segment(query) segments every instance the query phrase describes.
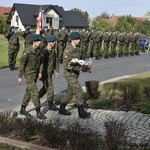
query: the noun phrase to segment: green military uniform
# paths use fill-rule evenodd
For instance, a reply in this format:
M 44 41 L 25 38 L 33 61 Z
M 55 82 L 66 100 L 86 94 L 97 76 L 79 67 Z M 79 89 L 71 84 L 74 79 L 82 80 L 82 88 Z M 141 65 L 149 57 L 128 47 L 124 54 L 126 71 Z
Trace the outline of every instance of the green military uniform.
M 94 55 L 96 60 L 100 59 L 100 55 L 102 55 L 101 49 L 102 47 L 102 34 L 98 28 L 98 30 L 96 34 L 95 33 L 94 47 Z
M 57 46 L 58 50 L 57 48 L 58 53 L 57 51 L 58 54 L 58 57 L 61 64 L 62 62 L 63 56 L 63 52 L 66 47 L 67 42 L 68 38 L 67 36 L 67 32 L 64 28 L 64 30 L 60 30 L 57 35 L 57 43 L 58 41 Z
M 116 49 L 116 48 L 118 40 L 118 36 L 116 32 L 114 30 L 110 36 L 111 46 L 111 57 L 114 57 L 112 58 L 116 57 L 116 52 L 117 54 Z
M 130 40 L 131 46 L 130 50 L 130 54 L 132 57 L 135 53 L 136 49 L 136 44 L 137 38 L 136 33 L 133 33 L 131 36 Z
M 119 48 L 118 57 L 122 57 L 123 55 L 124 41 L 124 34 L 122 33 L 121 32 L 118 36 L 118 43 L 119 41 L 118 45 L 119 43 Z
M 26 107 L 31 99 L 35 107 L 35 109 L 37 113 L 37 118 L 42 119 L 46 119 L 46 117 L 42 114 L 40 110 L 40 106 L 39 91 L 37 86 L 36 83 L 38 75 L 38 74 L 42 72 L 42 70 L 40 70 L 40 66 L 42 61 L 42 56 L 38 46 L 35 50 L 32 46 L 30 47 L 28 47 L 22 54 L 20 61 L 19 72 L 18 76 L 18 80 L 22 79 L 23 74 L 26 80 L 26 86 L 27 84 L 26 91 L 27 92 L 25 92 L 21 107 L 20 114 L 23 115 L 28 116 L 32 116 L 26 111 Z M 32 42 L 36 42 L 41 40 L 40 35 L 36 34 L 31 37 Z
M 59 72 L 59 64 L 56 52 L 54 49 L 48 50 L 48 49 L 46 46 L 43 50 L 43 56 L 42 60 L 43 66 L 42 64 L 43 69 L 40 70 L 43 70 L 42 74 L 42 78 L 43 86 L 40 90 L 39 93 L 39 97 L 41 97 L 39 98 L 44 97 L 42 96 L 46 94 L 47 91 L 47 97 L 48 102 L 49 106 L 49 109 L 54 110 L 58 110 L 53 104 L 54 92 L 54 88 L 52 80 L 52 75 L 54 71 L 55 70 L 58 74 Z M 46 41 L 51 42 L 55 42 L 55 37 L 54 35 L 50 35 L 46 37 Z
M 26 30 L 22 32 L 22 36 L 24 37 L 24 49 L 25 49 L 31 46 L 32 44 L 31 38 L 32 36 L 32 32 L 30 31 L 31 27 L 29 26 L 27 26 Z
M 130 34 L 128 33 L 126 33 L 124 37 L 124 56 L 129 56 L 129 52 L 130 40 Z
M 139 55 L 141 48 L 141 41 L 142 41 L 141 37 L 141 33 L 138 33 L 137 35 L 136 46 L 137 44 L 135 54 L 138 55 Z
M 10 30 L 9 32 L 5 34 L 5 38 L 9 39 L 8 40 L 9 45 L 8 46 L 8 60 L 9 66 L 11 71 L 15 69 L 17 54 L 18 56 L 18 52 L 20 48 L 19 38 L 17 34 L 13 31 L 11 30 L 14 29 L 14 26 L 12 26 L 11 25 Z
M 104 46 L 104 58 L 109 58 L 109 52 L 110 40 L 110 36 L 108 31 L 107 29 L 103 35 L 103 39 L 104 43 L 103 42 Z
M 94 49 L 94 45 L 95 35 L 95 31 L 93 29 L 89 35 L 89 54 L 88 55 L 89 57 L 93 57 Z

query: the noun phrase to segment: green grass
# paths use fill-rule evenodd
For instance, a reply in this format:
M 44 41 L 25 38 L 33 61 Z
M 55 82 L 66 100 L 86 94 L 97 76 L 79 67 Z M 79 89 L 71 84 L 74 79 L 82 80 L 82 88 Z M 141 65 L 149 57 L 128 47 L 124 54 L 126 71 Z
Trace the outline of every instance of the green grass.
M 8 43 L 7 39 L 5 39 L 3 35 L 0 35 L 0 69 L 3 68 L 9 67 L 8 66 Z M 23 42 L 24 41 L 20 40 L 20 48 L 17 58 L 16 62 L 17 60 L 16 66 L 20 65 L 19 64 L 20 57 L 23 50 Z

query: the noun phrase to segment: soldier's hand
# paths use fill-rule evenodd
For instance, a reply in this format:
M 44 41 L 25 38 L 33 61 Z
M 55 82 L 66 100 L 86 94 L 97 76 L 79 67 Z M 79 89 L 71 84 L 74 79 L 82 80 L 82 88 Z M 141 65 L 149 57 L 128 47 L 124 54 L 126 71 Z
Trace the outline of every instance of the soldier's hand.
M 21 85 L 23 81 L 23 79 L 22 78 L 18 78 L 18 84 Z
M 56 77 L 59 77 L 59 73 L 57 71 L 55 74 Z
M 42 77 L 42 73 L 39 73 L 38 76 L 39 79 L 43 78 Z

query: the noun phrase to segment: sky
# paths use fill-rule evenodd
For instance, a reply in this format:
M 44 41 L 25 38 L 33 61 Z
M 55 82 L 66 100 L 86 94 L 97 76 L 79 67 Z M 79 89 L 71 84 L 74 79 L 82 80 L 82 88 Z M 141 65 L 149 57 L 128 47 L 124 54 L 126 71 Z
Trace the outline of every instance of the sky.
M 66 11 L 75 8 L 77 8 L 83 11 L 87 11 L 89 15 L 90 18 L 94 18 L 101 14 L 101 13 L 105 12 L 111 16 L 113 14 L 118 16 L 125 15 L 130 15 L 134 17 L 141 17 L 144 15 L 149 11 L 150 11 L 150 0 L 0 0 L 0 6 L 8 7 L 12 7 L 14 3 L 31 4 L 41 5 L 50 4 L 55 5 L 62 6 Z

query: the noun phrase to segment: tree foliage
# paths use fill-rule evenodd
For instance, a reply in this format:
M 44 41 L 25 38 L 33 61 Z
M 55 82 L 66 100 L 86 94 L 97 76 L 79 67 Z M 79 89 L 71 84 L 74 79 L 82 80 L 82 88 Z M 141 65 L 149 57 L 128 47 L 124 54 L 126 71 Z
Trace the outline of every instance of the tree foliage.
M 9 26 L 6 22 L 7 18 L 7 16 L 0 16 L 0 34 L 2 34 L 6 32 L 8 30 Z
M 85 12 L 77 8 L 74 8 L 69 11 L 80 12 L 81 12 L 86 21 L 90 20 L 89 19 L 89 15 L 87 11 L 85 11 Z
M 119 18 L 116 25 L 116 30 L 122 32 L 133 32 L 135 30 L 135 26 L 137 22 L 137 20 L 133 17 L 130 15 L 126 16 L 123 16 L 119 17 Z

